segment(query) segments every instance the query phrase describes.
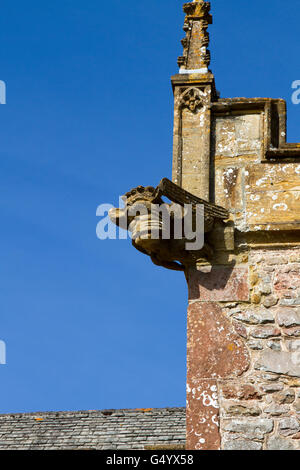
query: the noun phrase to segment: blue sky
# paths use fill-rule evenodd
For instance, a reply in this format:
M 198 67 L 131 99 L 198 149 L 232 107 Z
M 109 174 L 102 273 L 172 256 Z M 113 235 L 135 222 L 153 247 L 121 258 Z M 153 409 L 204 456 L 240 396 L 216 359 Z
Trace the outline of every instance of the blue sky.
M 150 260 L 133 249 L 129 241 L 101 241 L 96 238 L 96 208 L 101 202 L 117 204 L 119 195 L 138 185 L 156 185 L 163 176 L 171 177 L 173 103 L 169 77 L 177 72 L 177 58 L 182 52 L 181 44 L 183 19 L 182 1 L 166 0 L 138 1 L 54 0 L 50 2 L 3 0 L 1 4 L 0 29 L 0 79 L 7 83 L 7 105 L 0 105 L 1 138 L 0 142 L 1 230 L 0 338 L 7 343 L 7 366 L 0 365 L 0 412 L 185 406 L 185 369 L 187 292 L 184 275 L 153 266 Z M 210 27 L 212 67 L 222 97 L 241 96 L 284 97 L 288 103 L 288 141 L 300 141 L 300 107 L 291 104 L 291 83 L 300 78 L 299 61 L 299 23 L 300 0 L 280 1 L 212 0 L 214 25 Z

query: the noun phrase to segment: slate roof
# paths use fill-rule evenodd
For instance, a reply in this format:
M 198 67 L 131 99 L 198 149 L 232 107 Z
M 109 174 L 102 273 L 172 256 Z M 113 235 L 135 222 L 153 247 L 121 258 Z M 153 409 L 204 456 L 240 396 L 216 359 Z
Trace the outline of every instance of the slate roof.
M 109 410 L 97 411 L 49 412 L 0 415 L 0 450 L 34 450 L 48 450 L 89 449 L 104 450 L 127 449 L 131 450 L 164 449 L 183 449 L 185 445 L 185 408 L 163 408 L 161 409 Z

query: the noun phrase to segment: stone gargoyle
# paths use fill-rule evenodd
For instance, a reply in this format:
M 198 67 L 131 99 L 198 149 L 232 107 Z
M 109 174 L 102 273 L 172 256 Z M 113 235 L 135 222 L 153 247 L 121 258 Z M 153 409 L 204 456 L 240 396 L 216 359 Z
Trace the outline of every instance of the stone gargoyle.
M 139 186 L 131 190 L 123 196 L 124 208 L 111 209 L 109 213 L 110 219 L 118 226 L 130 232 L 133 246 L 141 252 L 151 257 L 154 264 L 178 271 L 183 271 L 191 264 L 203 263 L 207 264 L 213 253 L 214 247 L 210 240 L 209 234 L 217 227 L 225 226 L 224 221 L 228 220 L 229 214 L 227 210 L 212 203 L 203 200 L 189 193 L 166 178 L 164 178 L 156 188 Z M 165 203 L 161 197 L 167 197 L 172 203 Z M 197 245 L 196 241 L 200 241 L 201 235 L 203 243 Z

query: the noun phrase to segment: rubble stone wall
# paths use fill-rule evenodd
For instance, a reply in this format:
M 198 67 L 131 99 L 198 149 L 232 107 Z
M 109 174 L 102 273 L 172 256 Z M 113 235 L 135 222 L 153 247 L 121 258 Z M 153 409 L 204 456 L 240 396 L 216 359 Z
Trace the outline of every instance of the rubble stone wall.
M 220 266 L 207 267 L 189 271 L 188 280 L 190 297 L 188 315 L 188 342 L 187 419 L 188 425 L 187 448 L 238 450 L 300 450 L 300 248 L 252 250 L 246 263 L 234 267 Z

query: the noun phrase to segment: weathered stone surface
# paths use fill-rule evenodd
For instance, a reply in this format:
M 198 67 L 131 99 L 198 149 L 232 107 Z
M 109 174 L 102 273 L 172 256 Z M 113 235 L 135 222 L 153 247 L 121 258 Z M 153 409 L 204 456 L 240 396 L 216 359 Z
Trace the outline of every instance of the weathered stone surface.
M 281 379 L 284 384 L 290 387 L 294 387 L 296 392 L 296 390 L 299 391 L 300 389 L 300 379 L 298 378 L 286 377 L 282 377 Z M 293 358 L 293 355 L 292 356 Z
M 256 419 L 240 419 L 242 420 L 233 419 L 230 421 L 224 420 L 223 426 L 225 431 L 241 434 L 244 438 L 262 440 L 266 434 L 272 432 L 274 427 L 274 423 L 272 419 L 266 419 L 258 418 Z
M 257 284 L 259 280 L 259 276 L 257 272 L 254 272 L 252 271 L 249 277 L 250 283 L 250 284 L 252 287 L 256 285 L 257 285 Z
M 207 141 L 207 137 L 205 132 L 195 132 L 195 128 L 200 130 L 208 124 L 208 115 L 206 106 L 200 106 L 194 111 L 186 106 L 179 114 L 178 118 L 179 131 L 181 134 L 182 144 L 178 151 L 178 156 L 181 161 L 181 175 L 178 175 L 178 184 L 188 191 L 208 201 L 207 193 L 208 187 L 207 177 L 209 169 L 207 159 L 207 152 L 209 149 Z M 204 99 L 208 105 L 210 96 L 208 94 Z M 204 148 L 208 149 L 204 152 L 199 152 L 198 148 Z
M 281 225 L 284 229 L 284 224 L 294 220 L 300 220 L 299 189 L 299 177 L 297 164 L 283 165 L 271 165 L 266 168 L 262 165 L 254 165 L 247 167 L 246 184 L 249 188 L 246 194 L 246 198 L 248 221 L 249 225 L 254 226 L 264 225 L 274 229 Z M 274 263 L 276 266 L 280 262 L 288 262 L 280 256 L 275 256 Z
M 274 351 L 270 350 L 266 350 L 261 353 L 258 361 L 254 367 L 258 370 L 263 370 L 267 372 L 271 372 L 279 374 L 282 374 L 294 377 L 300 377 L 300 364 L 294 364 L 292 356 L 290 353 L 281 351 L 281 352 Z
M 242 379 L 236 379 L 219 383 L 221 411 L 222 415 L 221 426 L 222 443 L 223 448 L 242 448 L 244 444 L 238 444 L 249 439 L 250 443 L 261 444 L 263 440 L 266 449 L 266 437 L 275 431 L 274 438 L 285 438 L 278 441 L 268 439 L 268 446 L 289 446 L 292 440 L 292 447 L 297 448 L 298 441 L 295 436 L 300 435 L 297 426 L 279 429 L 279 425 L 263 437 L 256 437 L 249 431 L 248 435 L 243 434 L 248 430 L 235 431 L 227 429 L 228 417 L 232 422 L 241 421 L 248 423 L 260 418 L 265 419 L 269 418 L 278 421 L 292 418 L 291 413 L 300 418 L 300 405 L 295 396 L 295 392 L 300 395 L 298 382 L 300 378 L 300 339 L 296 340 L 300 325 L 291 324 L 291 316 L 286 314 L 296 311 L 298 307 L 292 306 L 271 306 L 267 308 L 261 304 L 267 298 L 263 297 L 259 306 L 253 305 L 248 308 L 243 301 L 236 301 L 228 302 L 223 312 L 232 323 L 236 333 L 243 337 L 249 350 L 256 370 L 255 374 L 249 376 L 249 383 Z M 262 256 L 258 265 L 258 254 L 254 263 L 250 255 L 249 261 L 256 267 L 256 277 L 251 276 L 250 281 L 254 286 L 255 292 L 261 285 L 262 280 L 272 286 L 271 293 L 267 288 L 265 294 L 269 298 L 273 296 L 273 285 L 271 279 L 277 278 L 278 269 L 290 269 L 285 259 L 289 259 L 289 255 L 272 256 L 267 253 Z M 281 299 L 281 290 L 276 290 L 274 297 L 274 303 Z M 264 272 L 265 267 L 272 269 L 272 273 Z M 249 386 L 249 395 L 245 392 Z M 273 264 L 267 265 L 270 259 Z M 271 275 L 270 279 L 263 277 Z M 258 370 L 265 371 L 259 374 Z M 285 274 L 289 276 L 289 270 Z M 275 325 L 281 325 L 281 329 Z
M 271 327 L 262 327 L 252 330 L 251 335 L 252 337 L 260 339 L 265 339 L 273 337 L 277 337 L 281 335 L 281 331 L 278 328 L 270 326 Z
M 249 156 L 253 154 L 254 160 L 261 147 L 260 136 L 260 124 L 261 116 L 258 114 L 246 114 L 242 116 L 227 116 L 217 117 L 215 122 L 216 144 L 216 162 L 227 160 L 223 157 L 230 157 L 231 165 L 237 160 L 234 157 L 241 155 Z M 218 194 L 222 192 L 222 188 L 220 187 Z
M 274 283 L 275 291 L 277 291 L 281 296 L 297 288 L 300 288 L 300 274 L 298 266 L 295 271 L 291 271 L 290 267 L 287 274 L 287 272 L 278 272 L 275 279 Z
M 274 403 L 269 406 L 264 410 L 266 414 L 268 414 L 274 417 L 283 415 L 289 412 L 290 409 L 288 405 L 278 405 Z
M 300 325 L 290 324 L 290 314 L 286 317 L 281 316 L 298 309 L 294 306 L 278 306 L 266 308 L 262 304 L 248 307 L 243 301 L 234 301 L 226 303 L 222 313 L 231 321 L 236 333 L 243 334 L 252 359 L 255 372 L 249 371 L 245 377 L 219 381 L 221 417 L 222 448 L 240 445 L 235 443 L 249 439 L 251 443 L 259 441 L 264 442 L 263 448 L 267 448 L 266 441 L 269 434 L 284 441 L 271 441 L 268 437 L 268 446 L 289 446 L 292 440 L 292 447 L 297 448 L 300 433 L 293 420 L 287 429 L 279 428 L 279 424 L 271 431 L 259 437 L 255 437 L 251 430 L 246 435 L 249 423 L 259 419 L 273 419 L 278 423 L 282 420 L 300 417 L 300 405 L 296 397 L 300 392 L 300 342 L 296 335 Z M 258 265 L 258 254 L 254 264 L 251 255 L 248 260 L 255 265 L 258 279 L 252 276 L 250 282 L 255 283 L 254 289 L 258 288 L 265 275 L 275 278 L 279 269 L 289 270 L 289 266 L 285 261 L 289 256 L 289 249 L 285 255 L 280 255 L 277 261 L 282 264 L 267 266 L 271 256 L 268 252 L 263 254 Z M 247 424 L 244 429 L 235 430 L 227 428 L 230 417 L 230 422 L 242 421 Z M 263 272 L 265 267 L 274 269 L 273 274 Z M 281 291 L 277 289 L 275 299 L 281 299 Z M 249 386 L 249 397 L 245 392 Z M 246 329 L 240 331 L 238 325 Z M 207 302 L 194 302 L 202 305 Z M 273 256 L 272 264 L 277 257 Z M 268 280 L 273 289 L 273 284 Z M 287 270 L 286 275 L 291 274 Z M 261 303 L 265 300 L 263 296 Z
M 271 266 L 274 266 L 285 265 L 288 263 L 288 259 L 286 257 L 277 255 L 275 255 L 268 257 L 268 259 L 266 261 L 267 264 Z
M 182 42 L 184 49 L 183 56 L 179 58 L 178 64 L 181 68 L 183 73 L 187 69 L 201 69 L 205 73 L 210 63 L 210 54 L 208 50 L 209 40 L 209 36 L 207 32 L 208 25 L 212 23 L 212 18 L 210 14 L 210 3 L 202 1 L 198 1 L 196 2 L 191 2 L 183 4 L 183 9 L 186 15 L 185 19 L 184 30 L 186 33 L 186 37 Z M 188 23 L 189 27 L 186 26 Z
M 290 440 L 282 438 L 278 436 L 272 436 L 274 437 L 270 437 L 267 441 L 267 450 L 277 450 L 275 451 L 282 450 L 295 450 L 296 446 Z
M 292 352 L 299 351 L 300 351 L 300 339 L 298 340 L 290 340 L 286 341 L 286 343 L 288 350 Z
M 256 400 L 261 398 L 261 394 L 256 387 L 250 384 L 244 383 L 246 384 L 241 384 L 233 382 L 221 383 L 220 386 L 221 391 L 224 398 L 228 399 L 251 400 Z
M 280 383 L 266 383 L 268 384 L 264 384 L 261 386 L 261 390 L 265 393 L 273 393 L 284 390 L 283 389 L 283 385 Z
M 244 268 L 232 268 L 224 266 L 213 266 L 209 272 L 203 272 L 195 270 L 191 270 L 189 273 L 189 279 L 188 283 L 189 287 L 189 298 L 190 300 L 231 302 L 236 300 L 247 301 L 249 298 L 248 273 L 248 269 Z
M 244 342 L 234 331 L 230 321 L 224 315 L 220 306 L 213 302 L 201 303 L 197 302 L 190 305 L 188 311 L 188 355 L 187 360 L 188 378 L 188 382 L 191 388 L 202 378 L 222 378 L 238 376 L 247 370 L 249 366 L 249 354 Z
M 249 340 L 247 344 L 250 349 L 258 351 L 258 350 L 262 350 L 264 347 L 264 343 L 261 341 L 253 340 Z
M 279 302 L 279 305 L 282 306 L 299 306 L 300 304 L 300 296 L 299 296 L 295 298 L 290 297 L 284 298 L 286 297 L 282 297 Z
M 282 307 L 278 309 L 277 314 L 277 319 L 279 326 L 288 327 L 300 326 L 300 309 L 296 308 L 287 308 L 289 307 L 283 308 Z
M 279 340 L 275 341 L 276 340 L 272 340 L 267 342 L 267 347 L 275 351 L 281 351 L 282 347 L 281 349 L 281 342 Z
M 198 385 L 191 388 L 187 384 L 187 450 L 216 450 L 220 449 L 221 441 L 219 429 L 219 401 L 217 391 L 217 382 L 214 380 L 199 380 Z
M 270 295 L 266 297 L 263 303 L 263 305 L 267 308 L 273 307 L 274 306 L 278 303 L 278 299 L 277 297 L 273 295 Z
M 279 425 L 279 431 L 281 435 L 288 436 L 295 434 L 300 431 L 300 429 L 299 420 L 293 417 L 291 418 L 287 418 L 280 420 Z
M 260 293 L 256 292 L 252 292 L 251 297 L 251 303 L 255 305 L 256 305 L 260 304 L 261 300 L 261 298 L 262 298 Z
M 263 283 L 265 284 L 261 284 L 259 288 L 260 293 L 264 295 L 268 295 L 271 294 L 272 290 L 272 288 L 271 284 Z
M 274 316 L 272 312 L 268 310 L 260 310 L 262 311 L 256 310 L 251 310 L 233 315 L 233 317 L 237 320 L 241 321 L 248 324 L 261 324 L 274 323 Z
M 294 402 L 295 400 L 295 391 L 292 389 L 288 389 L 275 394 L 274 397 L 275 402 L 279 404 L 290 404 Z
M 223 450 L 233 451 L 246 450 L 250 451 L 251 450 L 255 450 L 257 451 L 262 450 L 262 444 L 263 443 L 254 441 L 241 439 L 236 439 L 238 440 L 225 440 L 224 443 Z
M 223 406 L 224 411 L 226 415 L 235 416 L 245 416 L 253 417 L 261 415 L 261 409 L 257 406 L 253 406 L 238 404 L 230 404 L 230 403 Z
M 243 186 L 242 183 L 243 172 L 239 168 L 233 167 L 220 168 L 216 167 L 216 179 L 217 183 L 216 192 L 218 193 L 219 203 L 220 204 L 230 210 L 235 212 L 243 209 L 243 201 L 244 197 L 242 189 Z
M 233 321 L 233 325 L 236 333 L 242 337 L 246 339 L 248 335 L 247 333 L 247 329 L 240 323 L 236 321 Z
M 285 336 L 290 337 L 296 337 L 294 338 L 300 337 L 300 327 L 294 327 L 287 329 L 283 329 L 282 331 Z
M 276 374 L 262 374 L 261 377 L 262 380 L 267 381 L 273 382 L 278 381 L 278 380 L 280 377 L 280 375 Z
M 294 402 L 293 407 L 297 413 L 300 413 L 300 399 L 298 399 Z

